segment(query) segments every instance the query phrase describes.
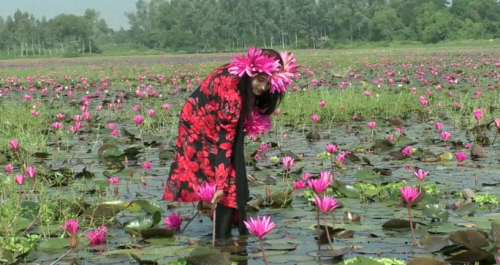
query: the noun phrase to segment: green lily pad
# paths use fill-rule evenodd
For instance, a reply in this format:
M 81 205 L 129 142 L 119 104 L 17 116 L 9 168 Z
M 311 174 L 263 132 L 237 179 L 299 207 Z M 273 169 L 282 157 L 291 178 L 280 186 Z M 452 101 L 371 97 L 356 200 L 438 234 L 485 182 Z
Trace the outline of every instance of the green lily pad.
M 351 198 L 359 198 L 360 196 L 360 194 L 358 190 L 354 187 L 350 185 L 347 185 L 343 183 L 336 179 L 334 183 L 335 184 L 335 188 L 341 193 L 345 195 L 346 197 Z
M 424 206 L 422 210 L 422 214 L 429 218 L 438 219 L 442 221 L 443 222 L 447 222 L 449 217 L 449 213 L 441 205 L 437 204 L 428 204 Z
M 481 204 L 473 202 L 471 203 L 467 203 L 461 206 L 456 212 L 458 214 L 462 216 L 465 216 L 474 213 L 476 209 L 478 209 L 480 205 Z
M 139 218 L 134 220 L 130 222 L 124 227 L 125 231 L 129 232 L 136 231 L 140 231 L 148 229 L 153 226 L 153 219 L 149 217 L 141 217 Z
M 311 261 L 315 259 L 314 257 L 306 255 L 294 255 L 286 254 L 284 255 L 274 255 L 267 258 L 268 262 L 280 263 L 297 262 Z
M 140 205 L 143 210 L 150 214 L 156 214 L 154 213 L 158 211 L 162 214 L 164 213 L 164 209 L 163 209 L 157 205 L 152 203 L 152 202 L 146 200 L 140 199 L 141 200 L 136 200 L 132 202 L 135 204 L 136 204 Z
M 38 248 L 39 251 L 50 253 L 59 253 L 63 251 L 65 249 L 69 248 L 70 240 L 69 238 L 49 238 L 41 243 Z
M 383 263 L 368 257 L 361 256 L 357 256 L 357 257 L 345 261 L 344 264 L 353 265 L 386 265 Z
M 368 169 L 361 169 L 356 172 L 355 177 L 359 179 L 360 180 L 370 180 L 378 178 L 379 176 L 375 171 Z

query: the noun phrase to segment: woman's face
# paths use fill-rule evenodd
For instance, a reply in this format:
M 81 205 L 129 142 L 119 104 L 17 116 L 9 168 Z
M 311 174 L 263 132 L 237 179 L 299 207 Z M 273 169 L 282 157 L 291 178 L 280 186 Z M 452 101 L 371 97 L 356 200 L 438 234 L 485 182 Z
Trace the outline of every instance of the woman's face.
M 256 76 L 252 77 L 251 82 L 252 87 L 252 91 L 254 95 L 258 96 L 270 90 L 271 88 L 269 81 L 269 76 L 266 74 L 257 74 Z

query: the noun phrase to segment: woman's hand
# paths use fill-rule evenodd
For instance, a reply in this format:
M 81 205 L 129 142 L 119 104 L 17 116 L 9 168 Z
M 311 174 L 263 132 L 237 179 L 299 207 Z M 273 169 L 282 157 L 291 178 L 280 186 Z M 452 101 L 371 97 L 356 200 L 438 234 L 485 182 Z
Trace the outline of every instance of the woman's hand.
M 198 205 L 198 210 L 203 211 L 203 212 L 207 210 L 214 210 L 216 207 L 218 202 L 222 199 L 223 193 L 223 191 L 221 190 L 217 190 L 214 194 L 213 198 L 212 198 L 211 202 L 204 202 L 200 201 Z

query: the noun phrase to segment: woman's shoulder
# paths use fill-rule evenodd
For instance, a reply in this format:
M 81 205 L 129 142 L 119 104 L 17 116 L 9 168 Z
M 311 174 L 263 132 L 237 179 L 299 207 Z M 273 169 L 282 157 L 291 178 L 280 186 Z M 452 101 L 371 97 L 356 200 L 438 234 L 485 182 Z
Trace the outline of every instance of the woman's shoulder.
M 201 89 L 203 93 L 207 94 L 220 93 L 221 90 L 225 91 L 230 90 L 237 90 L 237 88 L 240 78 L 234 75 L 230 74 L 228 69 L 230 65 L 223 65 L 213 70 L 201 84 Z

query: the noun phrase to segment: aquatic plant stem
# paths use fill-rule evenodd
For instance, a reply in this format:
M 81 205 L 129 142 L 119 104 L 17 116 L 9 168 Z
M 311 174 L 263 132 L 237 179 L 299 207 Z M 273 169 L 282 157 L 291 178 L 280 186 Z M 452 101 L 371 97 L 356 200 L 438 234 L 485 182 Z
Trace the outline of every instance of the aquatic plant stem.
M 216 209 L 214 209 L 213 212 L 213 227 L 212 231 L 213 229 L 212 238 L 212 244 L 213 248 L 215 246 L 215 242 L 216 228 Z
M 185 232 L 184 231 L 187 227 L 194 219 L 200 212 L 199 209 L 195 214 L 187 223 L 184 227 L 183 229 L 182 227 L 181 233 Z
M 324 225 L 327 236 L 328 242 L 331 250 L 333 250 L 332 242 L 331 239 L 329 231 L 327 224 L 327 221 L 326 214 L 323 214 L 324 220 Z
M 317 229 L 318 245 L 318 251 L 321 250 L 320 233 L 320 213 L 318 207 L 317 209 Z
M 73 251 L 74 251 L 74 248 L 70 248 L 69 250 L 60 257 L 53 262 L 49 264 L 51 265 L 55 265 L 56 264 L 65 257 Z
M 414 232 L 412 219 L 411 212 L 411 206 L 412 205 L 408 204 L 408 214 L 410 225 L 412 236 L 412 242 L 413 246 L 418 246 L 418 244 L 415 238 L 415 236 Z
M 260 245 L 262 253 L 263 259 L 266 265 L 268 265 L 267 257 L 266 256 L 263 242 L 262 238 L 259 238 Z
M 493 141 L 491 145 L 493 146 L 496 140 L 498 134 L 498 130 L 497 130 Z

